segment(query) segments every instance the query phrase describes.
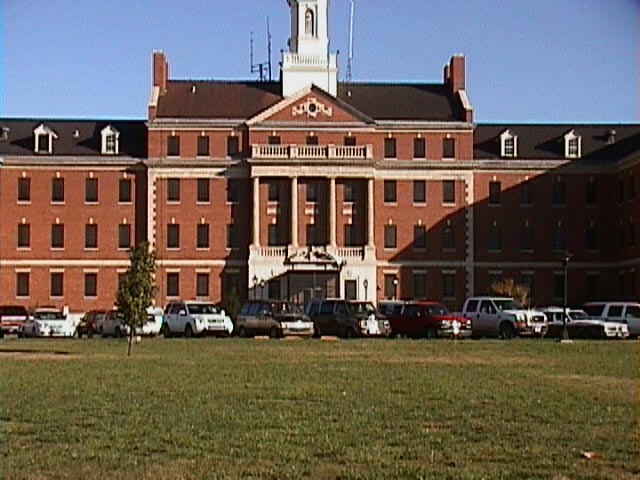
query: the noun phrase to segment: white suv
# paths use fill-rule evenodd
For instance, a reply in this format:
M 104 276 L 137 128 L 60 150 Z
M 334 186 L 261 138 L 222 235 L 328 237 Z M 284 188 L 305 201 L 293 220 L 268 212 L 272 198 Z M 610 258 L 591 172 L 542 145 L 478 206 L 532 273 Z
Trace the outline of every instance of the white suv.
M 224 310 L 220 309 L 210 302 L 194 301 L 172 301 L 165 307 L 163 319 L 162 332 L 165 337 L 170 337 L 177 334 L 187 337 L 191 337 L 195 335 L 200 335 L 211 334 L 219 336 L 230 336 L 233 331 L 233 324 L 231 318 L 226 314 Z
M 591 302 L 584 304 L 583 308 L 589 316 L 604 319 L 610 321 L 621 322 L 627 324 L 630 337 L 636 337 L 640 336 L 640 303 L 632 302 Z

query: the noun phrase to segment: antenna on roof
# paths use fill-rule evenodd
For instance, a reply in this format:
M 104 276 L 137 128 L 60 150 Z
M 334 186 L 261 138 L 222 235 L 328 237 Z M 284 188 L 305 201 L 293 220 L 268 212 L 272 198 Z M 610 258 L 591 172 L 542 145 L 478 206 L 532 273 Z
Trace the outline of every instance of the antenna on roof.
M 269 22 L 269 18 L 267 16 L 267 40 L 268 60 L 264 62 L 254 63 L 253 44 L 253 32 L 251 32 L 250 43 L 250 63 L 251 61 L 250 69 L 251 73 L 259 73 L 259 81 L 263 82 L 272 80 L 271 48 L 271 38 Z
M 351 0 L 350 5 L 350 13 L 349 36 L 349 48 L 347 64 L 346 79 L 347 82 L 351 82 L 352 78 L 352 69 L 353 47 L 353 37 L 354 15 L 354 0 Z

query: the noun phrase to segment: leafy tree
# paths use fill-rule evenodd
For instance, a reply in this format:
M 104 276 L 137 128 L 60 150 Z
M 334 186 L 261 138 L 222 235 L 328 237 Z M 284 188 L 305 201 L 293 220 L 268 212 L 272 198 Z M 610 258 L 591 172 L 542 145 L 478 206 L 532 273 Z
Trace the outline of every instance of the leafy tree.
M 149 244 L 145 240 L 129 251 L 130 266 L 122 277 L 116 297 L 116 304 L 123 317 L 123 321 L 129 328 L 128 356 L 130 356 L 131 348 L 136 329 L 142 327 L 147 317 L 146 309 L 151 305 L 155 292 L 154 278 L 155 262 L 155 252 L 151 250 Z
M 521 305 L 526 306 L 529 304 L 529 297 L 530 293 L 528 288 L 515 282 L 512 278 L 507 278 L 491 285 L 491 290 L 493 294 L 508 296 L 518 301 Z

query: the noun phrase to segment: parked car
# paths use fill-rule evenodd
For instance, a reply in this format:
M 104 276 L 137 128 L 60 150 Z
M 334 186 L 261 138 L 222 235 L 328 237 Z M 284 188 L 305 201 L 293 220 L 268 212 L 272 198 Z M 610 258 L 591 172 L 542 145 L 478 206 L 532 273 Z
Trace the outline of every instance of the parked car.
M 71 337 L 75 334 L 76 327 L 72 319 L 67 316 L 62 310 L 51 307 L 40 307 L 35 310 L 30 318 L 21 325 L 20 335 L 23 337 Z
M 640 303 L 632 302 L 590 302 L 583 305 L 583 308 L 590 317 L 605 319 L 611 321 L 627 323 L 630 337 L 636 337 L 640 336 Z
M 607 338 L 627 338 L 629 335 L 628 326 L 621 322 L 616 322 L 595 318 L 591 318 L 584 310 L 574 309 L 567 309 L 566 325 L 568 334 L 570 338 L 592 338 L 596 339 Z M 550 307 L 539 310 L 544 313 L 548 321 L 548 330 L 546 336 L 553 338 L 561 338 L 563 333 L 563 308 L 557 307 Z
M 104 310 L 90 310 L 83 316 L 76 328 L 76 337 L 81 338 L 85 335 L 91 338 L 94 334 L 99 332 L 99 324 L 103 321 L 106 311 Z
M 101 337 L 106 337 L 111 336 L 117 338 L 129 335 L 129 328 L 124 321 L 122 313 L 114 309 L 106 312 L 104 316 L 98 324 L 98 331 Z
M 6 334 L 16 334 L 20 335 L 20 331 L 23 324 L 25 322 L 29 319 L 29 315 L 25 307 L 13 305 L 0 305 L 0 336 L 4 336 Z
M 466 299 L 461 314 L 472 322 L 473 336 L 496 336 L 503 339 L 510 339 L 516 336 L 544 336 L 547 331 L 547 321 L 545 316 L 542 312 L 526 309 L 513 299 L 506 297 L 471 297 Z
M 453 337 L 454 333 L 454 322 L 458 322 L 457 336 L 461 338 L 469 338 L 472 334 L 472 323 L 470 319 L 450 313 L 446 307 L 438 302 L 424 301 L 408 301 L 404 302 L 380 302 L 378 308 L 389 320 L 393 334 L 415 338 Z
M 170 337 L 177 334 L 187 337 L 212 334 L 218 336 L 229 336 L 232 334 L 234 327 L 231 319 L 224 310 L 220 309 L 210 302 L 198 301 L 172 301 L 167 304 L 164 311 L 162 330 L 165 337 Z
M 296 305 L 290 302 L 284 301 L 260 300 L 251 300 L 244 303 L 236 322 L 236 329 L 238 336 L 243 337 L 258 335 L 268 335 L 272 338 L 280 338 L 284 336 L 313 336 L 313 323 L 307 315 Z
M 152 336 L 158 335 L 161 331 L 162 326 L 163 322 L 163 309 L 159 307 L 148 307 L 146 311 L 147 315 L 146 321 L 139 330 L 136 330 L 136 333 L 143 335 L 147 335 Z
M 314 324 L 314 336 L 319 337 L 326 335 L 348 338 L 357 337 L 390 337 L 391 329 L 388 319 L 377 311 L 372 302 L 362 301 L 347 301 L 343 299 L 328 299 L 320 300 L 316 299 L 310 302 L 307 312 Z

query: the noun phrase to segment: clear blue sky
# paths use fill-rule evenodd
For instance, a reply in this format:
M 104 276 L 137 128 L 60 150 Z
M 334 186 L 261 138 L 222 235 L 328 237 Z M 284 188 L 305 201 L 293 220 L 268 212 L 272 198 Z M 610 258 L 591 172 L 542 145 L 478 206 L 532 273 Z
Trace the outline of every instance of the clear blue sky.
M 467 89 L 478 122 L 638 122 L 640 107 L 639 90 L 640 1 L 628 0 L 355 0 L 355 38 L 353 74 L 354 81 L 407 81 L 442 82 L 442 67 L 454 53 L 465 54 Z M 266 17 L 271 25 L 274 72 L 289 35 L 289 12 L 286 0 L 0 0 L 0 99 L 0 115 L 43 118 L 145 118 L 151 79 L 150 66 L 152 50 L 163 50 L 169 59 L 171 78 L 254 79 L 249 70 L 249 38 L 253 30 L 256 60 L 266 60 Z M 345 78 L 348 47 L 349 0 L 331 0 L 330 13 L 331 51 L 339 50 L 340 79 Z

